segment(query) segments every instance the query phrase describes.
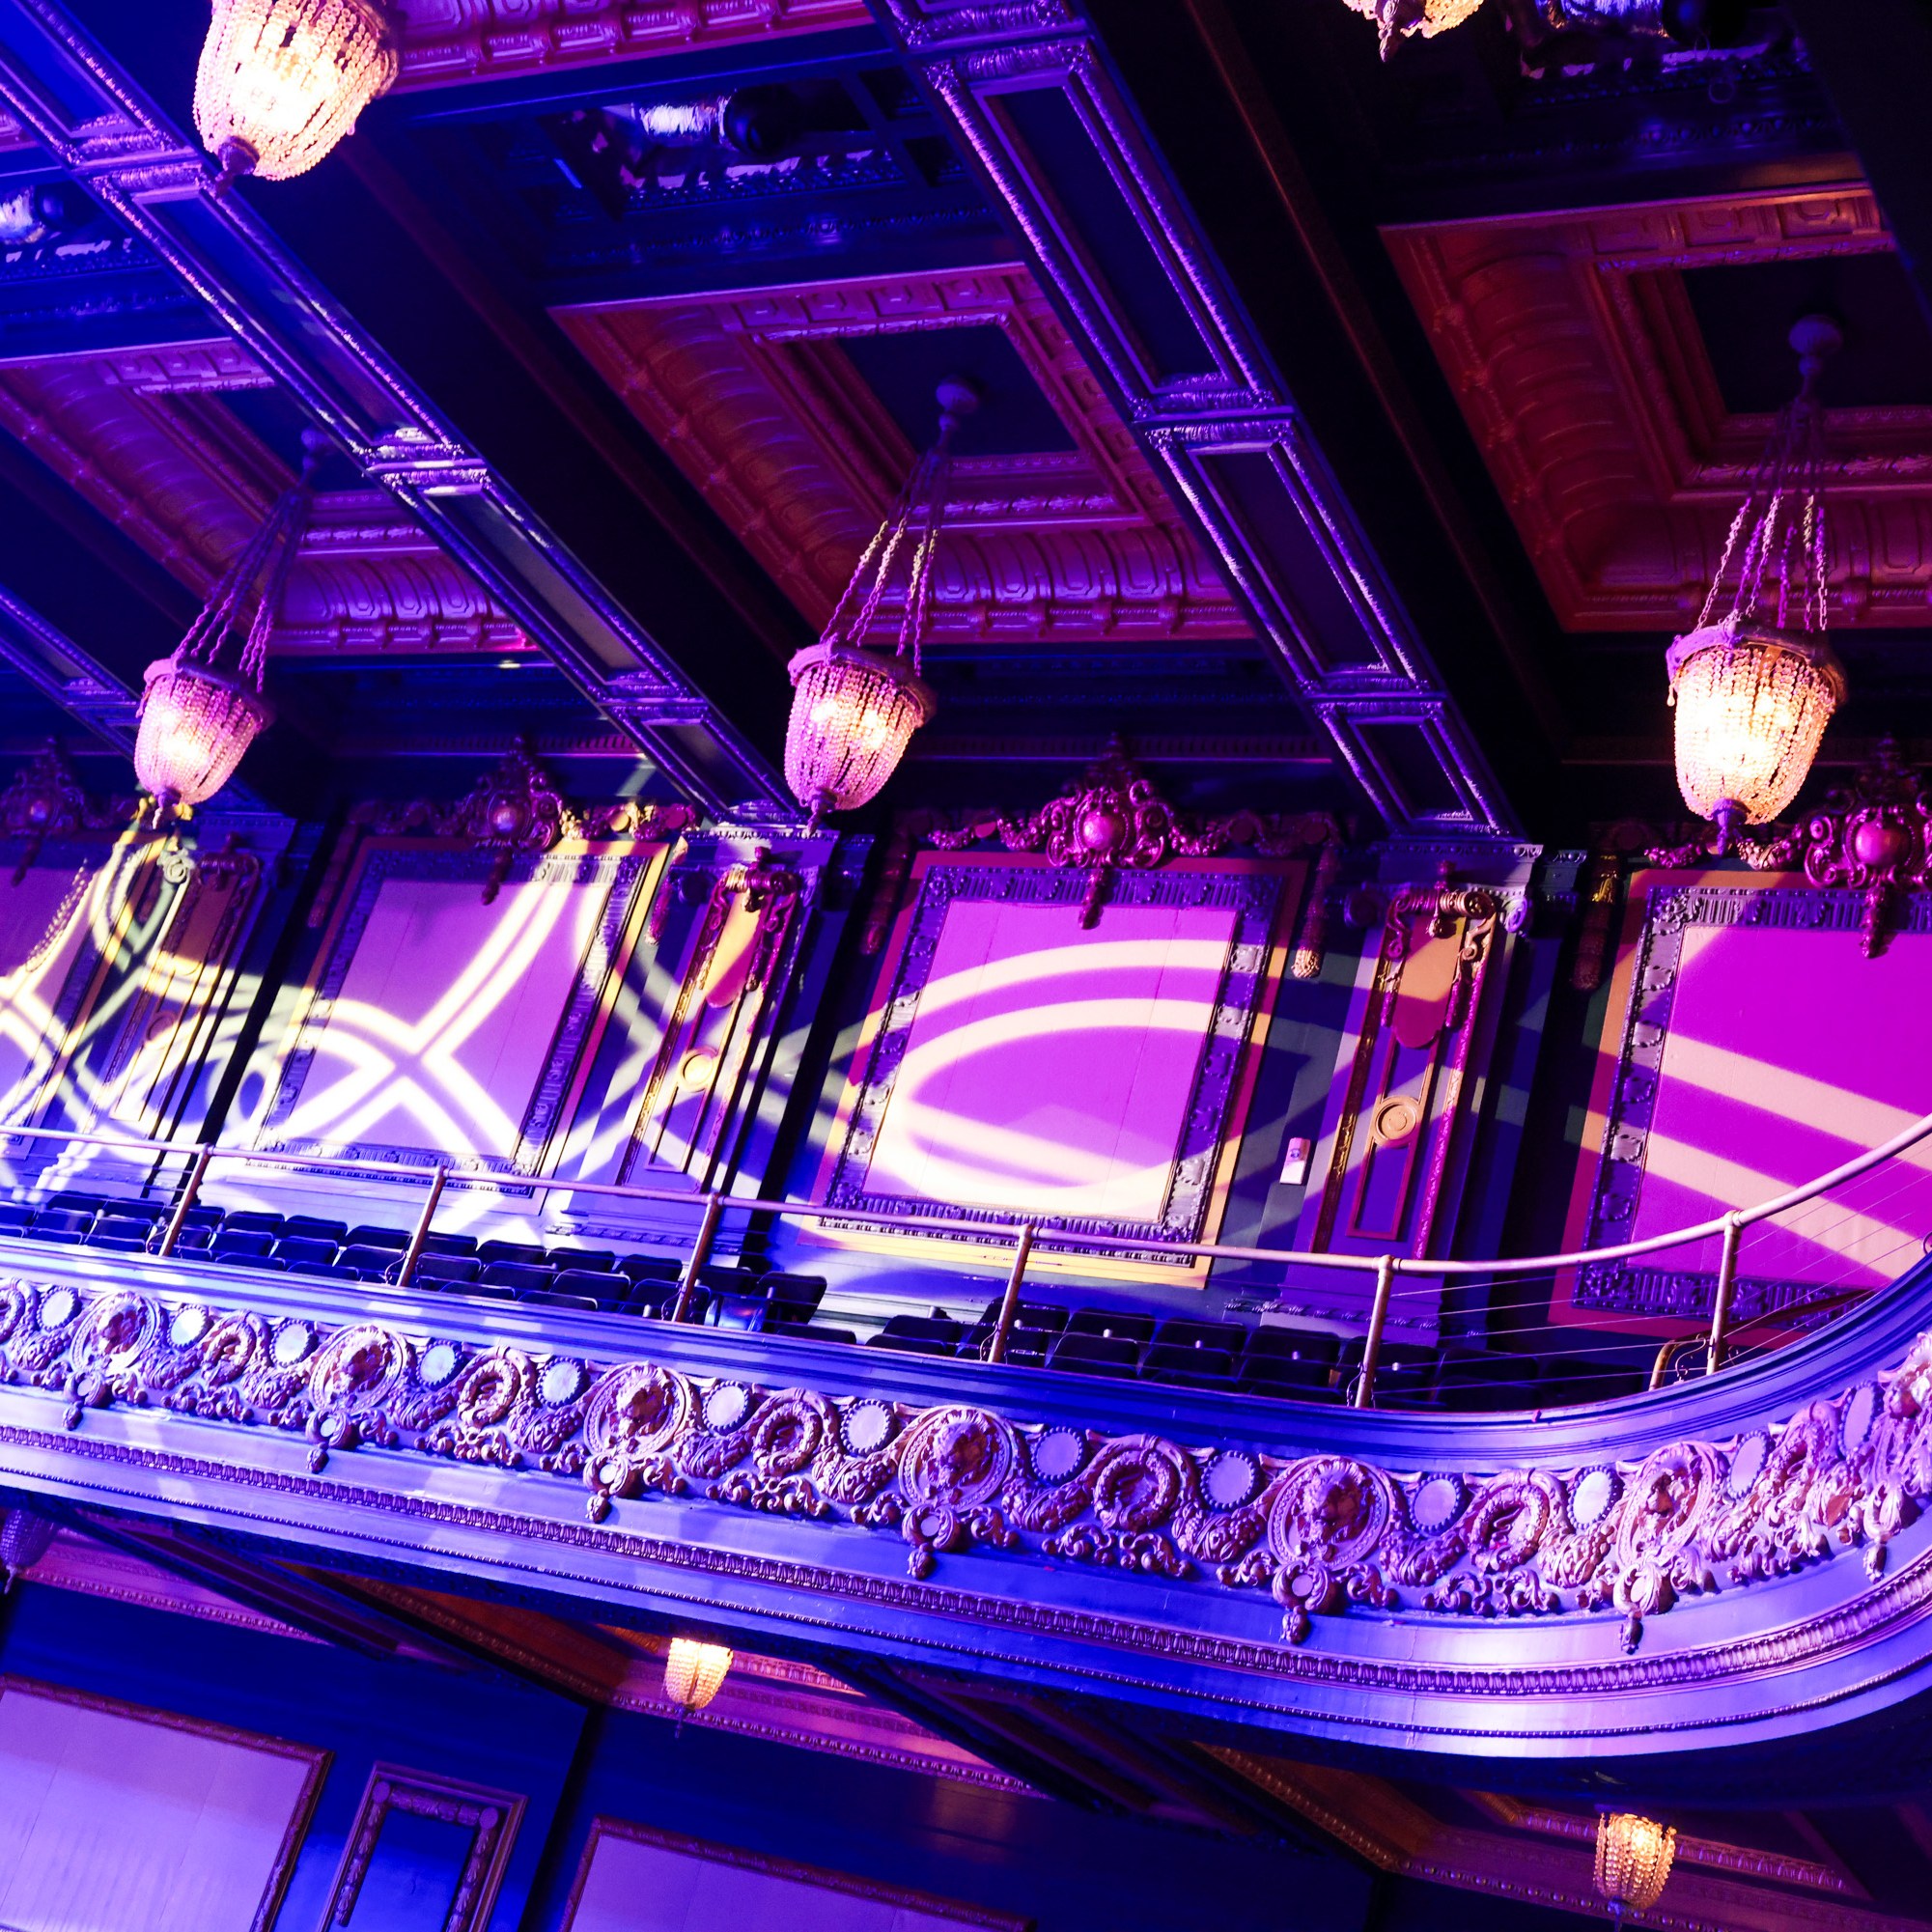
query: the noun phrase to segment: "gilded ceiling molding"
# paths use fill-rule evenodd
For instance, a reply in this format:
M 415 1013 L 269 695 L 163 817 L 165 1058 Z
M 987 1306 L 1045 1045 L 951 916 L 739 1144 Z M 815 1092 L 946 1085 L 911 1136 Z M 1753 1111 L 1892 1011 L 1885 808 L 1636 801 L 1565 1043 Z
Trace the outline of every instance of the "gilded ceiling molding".
M 870 14 L 862 0 L 679 0 L 679 4 L 647 8 L 605 0 L 585 5 L 533 7 L 518 0 L 401 0 L 399 92 L 652 55 L 681 53 L 869 23 Z
M 1386 229 L 1383 236 L 1562 626 L 1572 630 L 1682 630 L 1695 620 L 1751 463 L 1761 453 L 1773 419 L 1726 410 L 1681 273 L 1705 266 L 1890 251 L 1894 245 L 1871 194 L 1862 184 Z M 1922 625 L 1932 576 L 1932 407 L 1828 408 L 1828 480 L 1834 526 L 1832 624 L 1846 629 Z
M 1640 1645 L 1646 1621 L 1718 1587 L 1741 1594 L 1856 1549 L 1876 1586 L 1891 1540 L 1916 1521 L 1932 1489 L 1932 1333 L 1918 1335 L 1895 1369 L 1807 1403 L 1782 1423 L 1721 1441 L 1673 1437 L 1638 1459 L 1549 1469 L 1403 1472 L 1341 1451 L 1283 1457 L 1234 1442 L 1188 1446 L 1160 1437 L 1015 1420 L 964 1399 L 921 1404 L 691 1374 L 648 1358 L 602 1364 L 574 1356 L 437 1337 L 371 1319 L 336 1323 L 214 1306 L 184 1293 L 15 1278 L 0 1283 L 0 1378 L 58 1394 L 70 1429 L 91 1410 L 122 1405 L 296 1434 L 316 1472 L 360 1445 L 580 1483 L 590 1524 L 605 1525 L 616 1500 L 648 1494 L 898 1536 L 914 1581 L 966 1553 L 1156 1579 L 1214 1596 L 1267 1593 L 1281 1610 L 1280 1641 L 1298 1646 L 1353 1606 L 1427 1624 L 1614 1613 L 1626 1654 Z M 1337 1660 L 1365 1683 L 1487 1697 L 1639 1688 L 1652 1666 L 1576 1658 L 1564 1670 Z M 1830 1644 L 1858 1643 L 1858 1614 L 1847 1605 L 1831 1617 Z M 1762 1669 L 1779 1648 L 1762 1632 L 1742 1644 Z M 1897 1580 L 1915 1603 L 1928 1587 L 1919 1563 Z M 1695 1661 L 1669 1650 L 1655 1665 L 1673 1674 Z
M 0 424 L 197 596 L 206 596 L 234 553 L 252 537 L 289 479 L 283 466 L 220 401 L 221 392 L 266 386 L 271 378 L 235 343 L 180 345 L 15 365 L 0 371 Z M 289 579 L 269 648 L 275 656 L 389 653 L 520 654 L 531 648 L 519 626 L 383 490 L 369 488 L 318 495 Z
M 558 310 L 555 319 L 812 624 L 825 623 L 916 453 L 838 348 L 841 340 L 882 333 L 992 325 L 1001 327 L 1075 444 L 1074 451 L 956 459 L 929 636 L 937 643 L 1246 637 L 1248 627 L 1031 277 L 1022 267 L 993 268 Z M 882 604 L 879 633 L 897 635 L 897 599 Z

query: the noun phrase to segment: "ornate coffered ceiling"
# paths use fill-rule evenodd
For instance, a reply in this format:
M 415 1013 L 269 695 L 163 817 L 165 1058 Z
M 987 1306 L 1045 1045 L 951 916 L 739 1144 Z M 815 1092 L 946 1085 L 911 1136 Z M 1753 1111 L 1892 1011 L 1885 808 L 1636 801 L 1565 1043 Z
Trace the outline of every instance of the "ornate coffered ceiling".
M 415 89 L 627 58 L 692 51 L 870 22 L 864 0 L 679 0 L 679 4 L 646 7 L 595 1 L 559 8 L 523 5 L 515 0 L 405 0 L 401 7 L 401 89 Z
M 1029 383 L 1050 413 L 1023 424 L 1022 447 L 957 460 L 937 592 L 934 642 L 962 645 L 1018 640 L 1066 644 L 1244 637 L 1251 630 L 1025 268 L 1002 266 L 945 274 L 906 276 L 560 310 L 556 320 L 814 626 L 824 624 L 917 454 L 905 431 L 844 346 L 917 334 L 924 363 L 942 373 L 953 342 L 967 358 L 967 331 L 995 327 L 1016 351 L 1021 372 L 988 405 L 1017 413 Z M 880 635 L 896 634 L 897 608 L 882 610 Z
M 1390 228 L 1386 244 L 1562 627 L 1572 630 L 1678 630 L 1695 619 L 1750 466 L 1761 453 L 1773 417 L 1727 406 L 1713 358 L 1729 346 L 1706 342 L 1687 277 L 1763 266 L 1892 252 L 1894 244 L 1869 189 L 1856 185 Z M 1834 539 L 1833 623 L 1845 628 L 1924 626 L 1932 594 L 1932 409 L 1915 402 L 1827 408 Z M 1796 314 L 1770 319 L 1779 335 Z
M 271 377 L 233 341 L 217 340 L 0 365 L 0 426 L 195 594 L 201 597 L 257 527 L 289 478 L 288 466 L 220 400 L 226 395 L 272 389 Z M 384 491 L 353 489 L 325 491 L 319 498 L 291 577 L 270 649 L 277 654 L 514 653 L 529 649 L 521 629 Z

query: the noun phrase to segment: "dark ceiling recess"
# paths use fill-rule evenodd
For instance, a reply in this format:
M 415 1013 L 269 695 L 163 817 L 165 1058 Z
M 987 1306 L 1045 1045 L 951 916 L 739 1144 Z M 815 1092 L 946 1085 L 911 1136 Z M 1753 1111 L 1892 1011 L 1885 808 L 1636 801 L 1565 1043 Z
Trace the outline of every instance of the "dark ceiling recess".
M 1887 251 L 1720 266 L 1686 271 L 1683 278 L 1725 406 L 1734 412 L 1773 412 L 1790 399 L 1796 383 L 1795 360 L 1786 339 L 1792 322 L 1808 314 L 1829 314 L 1844 327 L 1844 343 L 1821 378 L 1820 392 L 1828 407 L 1932 406 L 1932 333 L 1899 255 Z
M 1071 435 L 1027 371 L 1004 330 L 993 323 L 951 329 L 923 329 L 844 338 L 841 349 L 915 450 L 932 444 L 938 430 L 937 387 L 943 378 L 962 376 L 979 389 L 980 407 L 958 431 L 954 449 L 963 458 L 1066 453 L 1077 448 Z

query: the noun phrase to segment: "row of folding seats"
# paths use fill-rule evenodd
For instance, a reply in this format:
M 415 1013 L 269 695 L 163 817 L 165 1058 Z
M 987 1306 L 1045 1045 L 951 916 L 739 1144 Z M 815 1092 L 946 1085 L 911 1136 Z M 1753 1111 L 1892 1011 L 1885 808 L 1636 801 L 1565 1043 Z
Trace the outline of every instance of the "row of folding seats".
M 1242 1325 L 1162 1318 L 1149 1313 L 1023 1302 L 1018 1307 L 1005 1353 L 1008 1363 L 1337 1405 L 1346 1401 L 1360 1373 L 1362 1340 L 1281 1326 L 1248 1329 Z M 1455 1412 L 1559 1406 L 1631 1392 L 1641 1385 L 1638 1373 L 1570 1358 L 1543 1358 L 1385 1342 L 1377 1353 L 1376 1402 L 1381 1407 L 1439 1407 Z M 892 1317 L 870 1345 L 898 1353 L 984 1358 L 996 1326 L 997 1304 L 993 1304 L 970 1326 L 942 1315 Z
M 555 1306 L 652 1315 L 668 1313 L 678 1298 L 685 1264 L 673 1255 L 634 1255 L 431 1232 L 411 1274 L 412 1285 Z M 177 1240 L 177 1251 L 219 1264 L 380 1283 L 394 1281 L 411 1236 L 403 1230 L 319 1218 L 210 1207 L 192 1208 Z M 42 1206 L 0 1202 L 0 1231 L 24 1233 L 34 1239 L 132 1251 L 153 1251 L 171 1216 L 169 1204 L 136 1202 L 67 1192 Z M 742 1329 L 808 1327 L 826 1288 L 822 1280 L 710 1265 L 700 1271 L 686 1317 Z
M 1005 1350 L 1008 1363 L 1330 1404 L 1345 1402 L 1358 1375 L 1362 1343 L 1319 1331 L 1161 1317 L 1140 1311 L 1022 1302 Z M 685 1267 L 678 1258 L 431 1233 L 411 1274 L 413 1286 L 546 1305 L 657 1317 L 672 1312 Z M 1475 1411 L 1558 1406 L 1630 1392 L 1642 1384 L 1637 1373 L 1571 1358 L 1543 1358 L 1385 1342 L 1377 1355 L 1376 1405 Z M 381 1283 L 393 1282 L 411 1236 L 403 1230 L 303 1216 L 210 1207 L 190 1210 L 177 1246 L 218 1264 Z M 855 1331 L 817 1321 L 826 1281 L 767 1270 L 744 1260 L 700 1269 L 686 1319 L 738 1330 L 854 1345 Z M 137 1251 L 157 1246 L 170 1207 L 67 1192 L 40 1207 L 0 1202 L 0 1232 L 18 1231 L 37 1239 Z M 893 1316 L 869 1344 L 882 1350 L 938 1357 L 984 1358 L 996 1325 L 996 1302 L 968 1325 L 944 1314 Z

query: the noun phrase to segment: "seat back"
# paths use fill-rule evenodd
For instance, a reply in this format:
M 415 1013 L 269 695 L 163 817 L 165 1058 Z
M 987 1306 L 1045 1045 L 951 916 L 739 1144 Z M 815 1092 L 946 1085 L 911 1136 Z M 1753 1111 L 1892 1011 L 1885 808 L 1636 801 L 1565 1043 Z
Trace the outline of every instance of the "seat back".
M 1097 1308 L 1082 1308 L 1074 1312 L 1067 1324 L 1067 1333 L 1101 1337 L 1123 1338 L 1143 1346 L 1153 1339 L 1158 1323 L 1154 1315 Z
M 1051 1363 L 1053 1367 L 1088 1372 L 1112 1370 L 1132 1373 L 1139 1358 L 1141 1344 L 1131 1337 L 1075 1331 L 1070 1330 L 1052 1349 Z
M 1237 1324 L 1214 1324 L 1176 1319 L 1160 1322 L 1153 1337 L 1155 1344 L 1164 1347 L 1182 1347 L 1223 1351 L 1232 1355 L 1242 1353 L 1248 1339 L 1248 1330 Z

